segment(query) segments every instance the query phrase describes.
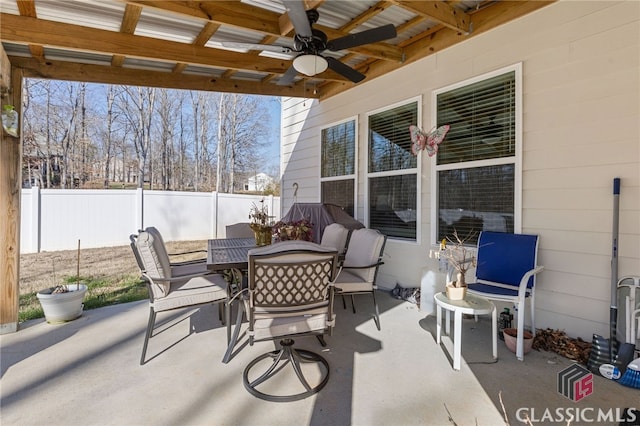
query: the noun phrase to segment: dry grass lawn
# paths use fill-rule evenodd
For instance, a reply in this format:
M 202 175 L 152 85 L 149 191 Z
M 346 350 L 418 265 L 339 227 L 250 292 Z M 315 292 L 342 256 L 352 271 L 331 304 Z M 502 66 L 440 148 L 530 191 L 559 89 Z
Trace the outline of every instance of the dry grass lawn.
M 27 294 L 63 283 L 65 278 L 77 276 L 77 250 L 66 250 L 58 251 L 24 254 L 20 255 L 20 276 L 19 285 L 20 294 Z M 115 285 L 128 277 L 139 277 L 139 271 L 129 245 L 113 247 L 80 249 L 80 276 L 107 280 Z M 167 248 L 170 253 L 198 250 L 206 250 L 206 240 L 197 241 L 167 242 Z M 181 260 L 189 258 L 184 256 Z M 198 256 L 204 256 L 203 252 Z

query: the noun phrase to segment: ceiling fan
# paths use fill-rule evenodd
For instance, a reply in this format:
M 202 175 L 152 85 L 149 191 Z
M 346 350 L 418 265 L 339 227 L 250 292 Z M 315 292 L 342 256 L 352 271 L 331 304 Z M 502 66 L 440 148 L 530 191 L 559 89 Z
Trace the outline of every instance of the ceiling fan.
M 295 31 L 293 42 L 293 47 L 273 45 L 231 42 L 221 42 L 224 47 L 245 48 L 283 53 L 298 53 L 291 66 L 279 80 L 277 85 L 288 85 L 292 83 L 298 72 L 310 77 L 323 72 L 328 68 L 345 77 L 355 83 L 362 81 L 366 76 L 353 68 L 332 57 L 321 55 L 325 50 L 336 51 L 347 49 L 396 37 L 397 33 L 394 25 L 390 24 L 337 38 L 329 41 L 324 32 L 312 28 L 312 25 L 318 21 L 319 13 L 316 9 L 305 10 L 303 0 L 282 0 Z

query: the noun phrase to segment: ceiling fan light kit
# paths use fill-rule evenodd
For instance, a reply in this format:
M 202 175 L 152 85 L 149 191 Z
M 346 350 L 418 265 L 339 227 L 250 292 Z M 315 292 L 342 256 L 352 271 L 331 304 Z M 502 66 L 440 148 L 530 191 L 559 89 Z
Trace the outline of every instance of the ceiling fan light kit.
M 327 60 L 323 57 L 318 55 L 307 54 L 303 54 L 296 57 L 293 62 L 293 65 L 296 70 L 301 73 L 308 76 L 313 76 L 320 73 L 324 72 L 328 68 L 328 64 Z
M 394 24 L 389 24 L 330 40 L 325 33 L 311 27 L 319 20 L 319 12 L 315 9 L 306 10 L 304 0 L 282 0 L 295 31 L 292 47 L 284 46 L 234 42 L 222 42 L 223 46 L 231 48 L 270 51 L 281 53 L 298 53 L 292 64 L 276 84 L 281 85 L 289 85 L 293 83 L 298 73 L 311 77 L 330 69 L 354 83 L 357 83 L 365 79 L 366 75 L 335 58 L 321 56 L 323 51 L 328 50 L 333 52 L 349 49 L 367 44 L 380 42 L 398 36 Z

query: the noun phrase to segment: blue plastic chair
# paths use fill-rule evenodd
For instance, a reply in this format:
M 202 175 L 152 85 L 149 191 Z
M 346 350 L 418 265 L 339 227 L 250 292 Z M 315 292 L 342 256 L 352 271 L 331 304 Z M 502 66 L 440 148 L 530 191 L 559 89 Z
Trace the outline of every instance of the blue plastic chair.
M 518 360 L 524 360 L 524 324 L 525 300 L 529 297 L 531 314 L 531 330 L 535 334 L 534 296 L 535 280 L 536 274 L 542 271 L 545 267 L 537 265 L 538 235 L 517 234 L 483 231 L 480 235 L 478 241 L 476 274 L 474 282 L 468 284 L 468 292 L 477 295 L 493 300 L 513 303 L 517 310 L 517 328 L 518 332 L 516 348 L 516 356 Z

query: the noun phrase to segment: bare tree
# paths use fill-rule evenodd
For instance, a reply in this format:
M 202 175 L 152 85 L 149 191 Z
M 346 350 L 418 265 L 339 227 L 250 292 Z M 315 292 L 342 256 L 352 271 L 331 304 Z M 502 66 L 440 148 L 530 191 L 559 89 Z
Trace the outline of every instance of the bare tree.
M 159 166 L 160 182 L 162 189 L 167 190 L 172 188 L 175 189 L 175 185 L 173 182 L 174 160 L 175 153 L 174 146 L 174 134 L 179 124 L 179 119 L 182 115 L 176 114 L 181 103 L 173 96 L 175 91 L 159 90 L 157 100 L 157 116 L 159 120 L 157 124 L 157 131 L 159 140 L 159 144 L 157 148 L 159 160 Z
M 123 90 L 120 95 L 117 105 L 129 127 L 130 131 L 133 136 L 133 144 L 138 164 L 138 187 L 143 189 L 145 180 L 147 165 L 151 162 L 150 153 L 150 136 L 152 119 L 154 112 L 156 88 L 122 86 Z M 153 183 L 153 177 L 150 169 L 149 177 L 149 181 Z
M 268 141 L 264 136 L 265 131 L 265 111 L 261 108 L 257 97 L 233 94 L 231 95 L 221 95 L 218 112 L 218 172 L 220 181 L 219 190 L 226 192 L 235 192 L 238 188 L 236 176 L 240 173 L 246 176 L 248 172 L 255 170 L 264 149 Z
M 266 103 L 256 96 L 251 96 L 120 86 L 98 86 L 82 83 L 36 80 L 25 84 L 25 120 L 29 120 L 24 129 L 25 147 L 29 144 L 34 155 L 24 157 L 29 160 L 24 169 L 40 169 L 41 173 L 34 173 L 46 178 L 46 187 L 57 186 L 59 176 L 61 186 L 67 188 L 74 183 L 69 180 L 79 178 L 82 183 L 100 180 L 100 186 L 109 188 L 110 181 L 137 182 L 138 187 L 144 187 L 145 182 L 165 190 L 187 189 L 235 192 L 242 188 L 243 179 L 265 168 L 264 161 L 260 161 L 265 145 L 271 141 L 265 126 Z M 186 96 L 190 97 L 191 109 L 184 107 Z
M 109 85 L 107 91 L 107 108 L 106 131 L 103 139 L 102 150 L 102 157 L 104 162 L 103 169 L 104 176 L 103 177 L 103 186 L 105 189 L 109 188 L 110 176 L 110 169 L 114 145 L 114 123 L 115 121 L 113 105 L 116 93 L 114 85 Z

